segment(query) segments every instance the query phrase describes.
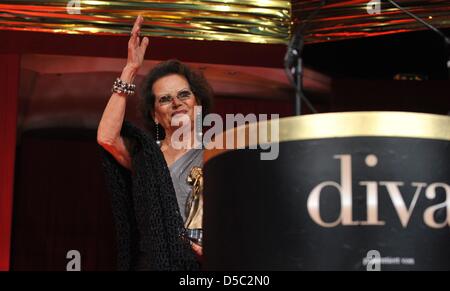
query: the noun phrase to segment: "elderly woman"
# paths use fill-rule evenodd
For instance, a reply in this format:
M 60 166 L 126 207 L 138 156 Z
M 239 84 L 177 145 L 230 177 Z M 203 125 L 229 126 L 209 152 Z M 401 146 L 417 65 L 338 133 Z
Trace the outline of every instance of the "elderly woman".
M 146 79 L 141 102 L 141 110 L 150 134 L 124 121 L 127 98 L 134 94 L 135 88 L 133 81 L 142 64 L 149 41 L 146 36 L 141 40 L 139 36 L 143 19 L 140 15 L 135 22 L 128 45 L 128 59 L 121 75 L 113 84 L 113 91 L 99 124 L 97 138 L 98 142 L 105 151 L 104 162 L 109 186 L 112 193 L 112 203 L 118 239 L 118 269 L 129 270 L 194 270 L 199 268 L 199 259 L 202 255 L 201 240 L 202 236 L 201 227 L 202 205 L 201 201 L 202 183 L 201 179 L 202 149 L 194 149 L 196 117 L 194 113 L 194 106 L 202 106 L 202 112 L 208 112 L 212 90 L 202 75 L 191 70 L 185 65 L 176 60 L 172 60 L 161 63 L 151 70 Z M 190 134 L 183 134 L 180 141 L 176 130 L 190 129 Z M 180 148 L 178 141 L 186 145 Z

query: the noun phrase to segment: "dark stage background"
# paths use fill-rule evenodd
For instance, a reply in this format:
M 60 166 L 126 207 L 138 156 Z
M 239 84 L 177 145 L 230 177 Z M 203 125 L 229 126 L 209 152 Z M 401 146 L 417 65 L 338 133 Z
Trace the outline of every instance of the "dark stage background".
M 0 175 L 2 191 L 9 194 L 14 185 L 10 270 L 66 270 L 66 253 L 73 249 L 81 252 L 81 270 L 115 270 L 115 243 L 109 197 L 104 184 L 95 129 L 88 128 L 51 127 L 17 132 L 17 144 L 16 133 L 17 89 L 19 85 L 20 56 L 26 53 L 55 54 L 125 58 L 123 47 L 127 40 L 122 37 L 69 36 L 0 31 L 2 42 L 0 49 L 0 80 L 7 80 L 5 89 L 0 96 L 0 130 L 1 135 L 0 156 L 8 167 Z M 430 33 L 421 32 L 383 38 L 307 46 L 305 53 L 306 64 L 332 77 L 331 94 L 311 99 L 318 112 L 369 110 L 396 110 L 448 114 L 450 110 L 450 87 L 444 66 L 444 52 L 440 47 L 440 42 Z M 202 42 L 155 39 L 153 43 L 152 59 L 165 59 L 175 56 L 184 61 L 281 67 L 285 47 L 213 42 Z M 222 115 L 226 113 L 279 113 L 282 117 L 292 115 L 291 102 L 287 100 L 258 100 L 217 96 L 214 111 Z M 417 82 L 392 80 L 394 73 L 415 73 L 429 76 L 427 81 Z M 11 196 L 1 195 L 1 215 L 5 217 L 2 221 L 9 221 Z M 4 236 L 0 243 L 0 249 L 8 249 L 9 240 Z M 8 225 L 3 225 L 0 234 L 8 234 Z M 180 44 L 187 50 L 176 50 L 170 49 Z M 4 263 L 8 255 L 3 253 L 0 261 Z M 16 151 L 15 168 L 13 156 Z M 426 41 L 417 42 L 418 38 Z

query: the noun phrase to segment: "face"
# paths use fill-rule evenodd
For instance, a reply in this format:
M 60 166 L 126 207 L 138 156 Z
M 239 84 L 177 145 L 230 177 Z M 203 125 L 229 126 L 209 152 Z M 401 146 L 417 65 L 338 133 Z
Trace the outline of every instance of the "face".
M 198 105 L 196 99 L 196 98 L 192 92 L 188 82 L 183 76 L 175 74 L 168 75 L 157 80 L 153 85 L 153 91 L 155 98 L 155 109 L 154 118 L 155 122 L 160 123 L 161 125 L 166 131 L 170 129 L 175 130 L 178 126 L 171 126 L 172 119 L 178 114 L 186 114 L 189 118 L 191 122 L 191 128 L 193 128 L 194 122 L 194 106 Z

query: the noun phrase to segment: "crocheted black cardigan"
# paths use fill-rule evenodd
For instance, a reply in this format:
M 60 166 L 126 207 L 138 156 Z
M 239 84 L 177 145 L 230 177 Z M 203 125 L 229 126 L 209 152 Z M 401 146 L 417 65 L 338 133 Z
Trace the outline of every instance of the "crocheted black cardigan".
M 128 122 L 124 122 L 121 132 L 122 136 L 132 141 L 133 145 L 130 149 L 133 172 L 124 168 L 105 150 L 101 149 L 102 159 L 107 185 L 111 194 L 112 210 L 116 228 L 117 246 L 117 264 L 118 270 L 199 270 L 199 264 L 188 242 L 184 237 L 186 231 L 183 224 L 169 170 L 162 154 L 152 137 Z

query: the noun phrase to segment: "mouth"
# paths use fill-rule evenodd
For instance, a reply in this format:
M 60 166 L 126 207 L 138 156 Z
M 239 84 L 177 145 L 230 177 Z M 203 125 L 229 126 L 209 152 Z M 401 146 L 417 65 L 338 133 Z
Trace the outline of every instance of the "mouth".
M 178 114 L 186 114 L 189 112 L 186 110 L 179 110 L 174 112 L 173 112 L 171 116 L 173 117 L 174 116 Z

